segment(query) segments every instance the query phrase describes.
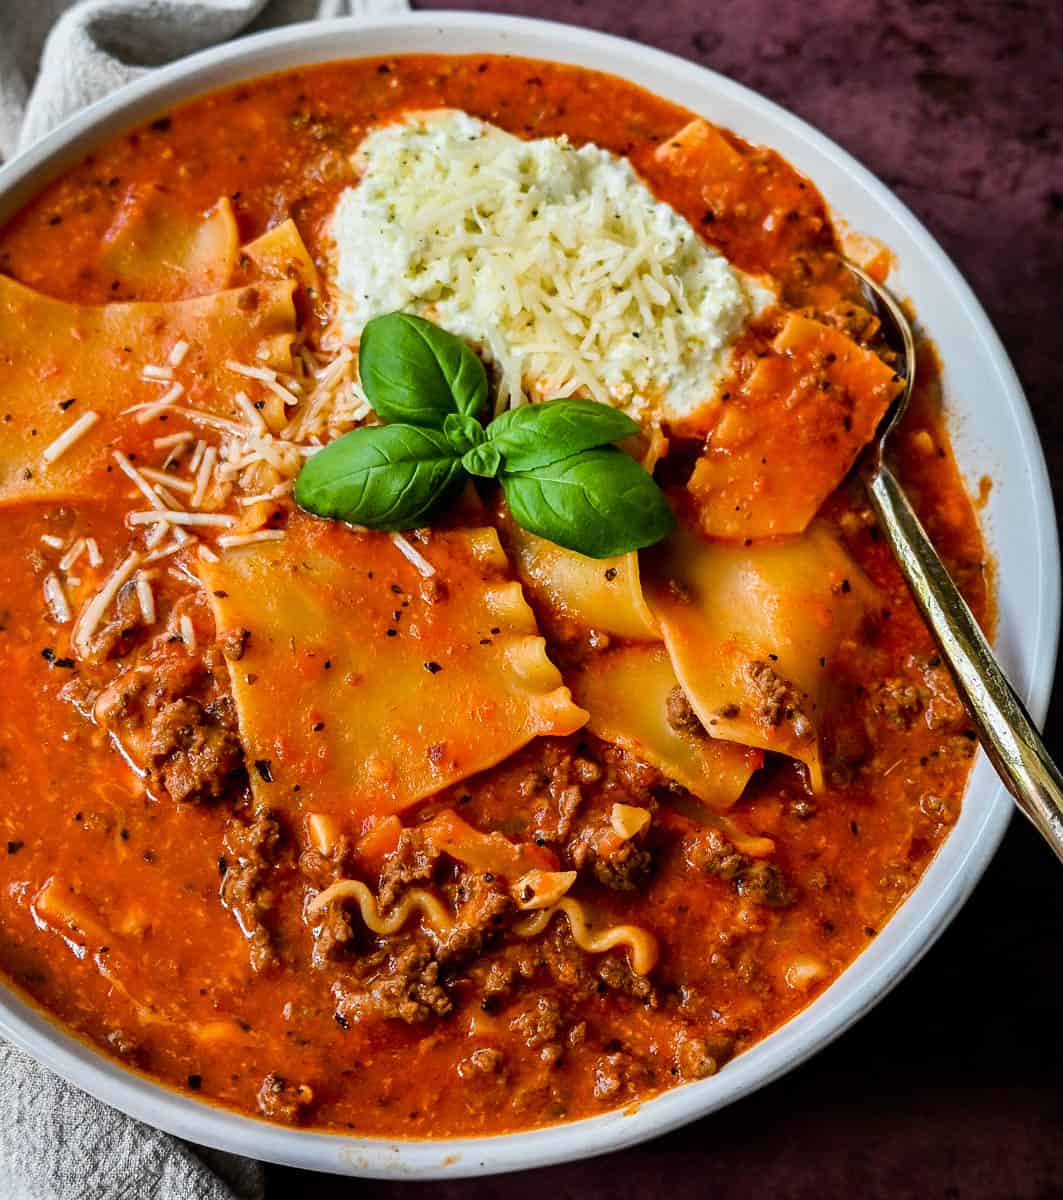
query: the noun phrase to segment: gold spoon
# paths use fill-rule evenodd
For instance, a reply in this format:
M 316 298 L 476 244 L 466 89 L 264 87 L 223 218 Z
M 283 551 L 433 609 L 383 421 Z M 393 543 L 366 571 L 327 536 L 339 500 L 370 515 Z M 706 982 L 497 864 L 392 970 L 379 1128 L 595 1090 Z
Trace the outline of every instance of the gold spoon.
M 885 443 L 907 409 L 915 380 L 916 358 L 912 327 L 892 294 L 855 264 L 845 261 L 880 321 L 886 342 L 901 354 L 904 388 L 885 414 L 873 439 L 854 469 L 865 485 L 873 510 L 920 609 L 932 631 L 989 758 L 1017 804 L 1063 862 L 1063 776 L 1053 762 L 1026 709 L 1005 676 L 975 618 L 946 569 L 895 476 L 884 461 Z

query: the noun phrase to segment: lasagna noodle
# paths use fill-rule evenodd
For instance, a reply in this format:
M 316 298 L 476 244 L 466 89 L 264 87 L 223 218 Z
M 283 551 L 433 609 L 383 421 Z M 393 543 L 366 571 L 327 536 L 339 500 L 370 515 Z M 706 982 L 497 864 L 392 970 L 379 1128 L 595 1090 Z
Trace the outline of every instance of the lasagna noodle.
M 393 813 L 505 758 L 538 735 L 571 733 L 586 722 L 549 658 L 517 583 L 505 579 L 506 560 L 493 529 L 434 533 L 423 549 L 437 571 L 427 583 L 386 534 L 353 531 L 337 523 L 296 515 L 284 540 L 231 550 L 216 563 L 196 563 L 213 607 L 218 633 L 249 630 L 245 652 L 230 674 L 256 800 L 365 821 Z
M 815 790 L 823 784 L 817 732 L 821 723 L 832 661 L 844 640 L 854 637 L 876 600 L 875 590 L 826 525 L 818 522 L 801 538 L 743 547 L 707 543 L 688 530 L 679 530 L 652 556 L 653 582 L 647 593 L 661 627 L 674 670 L 696 714 L 713 737 L 785 754 L 806 763 Z
M 307 906 L 307 918 L 312 922 L 323 916 L 331 903 L 353 902 L 358 906 L 363 922 L 370 931 L 379 936 L 391 936 L 405 927 L 416 912 L 420 913 L 429 929 L 439 938 L 445 936 L 453 926 L 453 919 L 439 899 L 426 889 L 412 888 L 405 892 L 397 904 L 386 915 L 381 913 L 375 896 L 363 881 L 344 879 L 330 885 L 316 895 Z
M 734 806 L 752 774 L 763 763 L 763 752 L 734 742 L 680 733 L 668 722 L 667 707 L 670 693 L 680 685 L 665 648 L 659 644 L 628 645 L 587 658 L 568 678 L 576 701 L 590 712 L 588 728 L 601 739 L 617 744 L 663 772 L 717 812 Z
M 126 981 L 137 976 L 135 952 L 91 910 L 85 898 L 68 883 L 50 876 L 32 898 L 31 909 L 35 922 L 60 937 L 78 960 L 88 958 L 114 989 L 124 997 L 142 1024 L 180 1026 L 201 1041 L 212 1043 L 244 1037 L 244 1031 L 236 1021 L 223 1017 L 205 1022 L 189 1021 L 186 1016 L 134 995 Z
M 454 919 L 439 899 L 427 889 L 415 888 L 408 890 L 389 913 L 382 914 L 372 890 L 361 880 L 343 879 L 332 884 L 314 896 L 307 908 L 307 917 L 312 922 L 319 920 L 333 903 L 355 903 L 367 929 L 378 936 L 389 937 L 402 930 L 419 914 L 428 930 L 437 941 L 444 939 L 454 926 Z M 647 975 L 656 965 L 659 951 L 656 939 L 648 930 L 629 924 L 615 924 L 599 928 L 582 903 L 570 897 L 565 897 L 555 904 L 524 918 L 513 927 L 519 938 L 531 938 L 542 934 L 556 915 L 563 914 L 568 920 L 573 940 L 585 953 L 602 954 L 621 945 L 628 949 L 631 968 L 636 974 Z
M 844 479 L 862 448 L 870 441 L 885 411 L 903 385 L 891 367 L 841 331 L 797 313 L 790 313 L 772 344 L 772 352 L 760 358 L 748 379 L 731 387 L 728 402 L 717 404 L 718 419 L 688 484 L 703 532 L 711 536 L 733 540 L 802 533 L 823 503 Z
M 512 842 L 500 832 L 485 833 L 472 826 L 451 809 L 443 809 L 429 820 L 414 827 L 414 832 L 419 842 L 429 850 L 444 853 L 467 868 L 482 873 L 487 872 L 513 883 L 534 870 L 553 871 L 559 864 L 553 852 L 532 842 Z
M 128 191 L 109 230 L 104 237 L 100 255 L 100 267 L 119 284 L 122 292 L 144 300 L 163 301 L 205 295 L 229 287 L 237 259 L 238 229 L 229 197 L 222 196 L 209 212 L 199 218 L 153 185 L 139 184 Z
M 247 381 L 225 368 L 224 361 L 236 358 L 281 370 L 289 369 L 296 326 L 292 281 L 263 283 L 190 300 L 81 306 L 59 302 L 0 275 L 0 367 L 5 383 L 0 402 L 0 506 L 20 502 L 89 499 L 114 486 L 109 449 L 145 435 L 131 408 L 161 399 L 169 384 L 142 379 L 144 366 L 165 364 L 173 347 L 182 340 L 190 346 L 178 375 L 188 383 L 180 402 L 221 417 L 241 419 L 232 397 Z M 94 425 L 50 463 L 43 452 L 77 421 L 90 413 L 99 415 Z
M 652 933 L 638 926 L 627 924 L 617 924 L 599 927 L 597 922 L 589 916 L 586 907 L 577 899 L 565 897 L 552 907 L 539 911 L 517 923 L 513 931 L 521 938 L 531 938 L 544 932 L 555 915 L 563 914 L 567 918 L 573 940 L 586 953 L 600 954 L 622 945 L 628 948 L 630 965 L 635 974 L 646 975 L 653 970 L 658 958 L 658 943 Z
M 311 295 L 320 293 L 320 280 L 317 269 L 293 220 L 288 218 L 242 248 L 240 255 L 241 266 L 252 267 L 254 276 L 266 279 L 280 280 L 290 279 L 301 285 Z
M 635 640 L 657 640 L 660 635 L 644 597 L 640 578 L 638 556 L 635 552 L 609 559 L 593 559 L 568 550 L 528 532 L 511 520 L 506 520 L 504 536 L 519 576 L 533 597 L 539 597 L 555 611 L 584 627 Z

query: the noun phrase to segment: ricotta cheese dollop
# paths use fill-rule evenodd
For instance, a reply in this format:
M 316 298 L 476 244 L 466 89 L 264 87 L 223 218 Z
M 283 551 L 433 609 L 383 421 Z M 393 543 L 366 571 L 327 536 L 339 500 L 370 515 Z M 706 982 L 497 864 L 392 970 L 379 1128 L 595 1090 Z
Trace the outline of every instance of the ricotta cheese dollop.
M 627 409 L 634 417 L 682 419 L 711 400 L 727 367 L 730 346 L 767 294 L 760 283 L 736 270 L 723 255 L 704 243 L 687 220 L 656 198 L 627 161 L 591 143 L 575 149 L 565 137 L 524 140 L 455 109 L 414 114 L 368 133 L 358 150 L 359 183 L 341 194 L 332 221 L 341 336 L 353 343 L 371 317 L 398 310 L 416 312 L 477 345 L 499 370 L 498 410 L 527 401 L 579 394 Z

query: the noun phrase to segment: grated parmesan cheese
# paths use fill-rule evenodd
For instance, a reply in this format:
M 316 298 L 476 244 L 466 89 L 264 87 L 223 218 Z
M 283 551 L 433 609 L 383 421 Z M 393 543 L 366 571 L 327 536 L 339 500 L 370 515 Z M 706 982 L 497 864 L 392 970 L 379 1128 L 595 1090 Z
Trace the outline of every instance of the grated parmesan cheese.
M 54 462 L 86 434 L 100 419 L 99 413 L 90 411 L 83 414 L 42 451 L 42 459 L 47 465 Z
M 71 612 L 64 588 L 56 574 L 50 572 L 44 579 L 43 589 L 45 600 L 51 614 L 56 622 L 62 624 L 68 623 L 71 619 Z
M 369 133 L 359 148 L 360 183 L 342 194 L 332 221 L 342 336 L 353 343 L 369 318 L 396 310 L 415 311 L 477 344 L 501 372 L 499 408 L 557 396 L 581 394 L 628 409 L 634 415 L 687 416 L 711 399 L 727 367 L 731 344 L 768 293 L 758 282 L 736 270 L 669 206 L 657 200 L 627 161 L 590 143 L 577 150 L 564 137 L 525 141 L 457 110 L 438 110 Z
M 399 532 L 392 532 L 390 537 L 394 545 L 399 551 L 418 571 L 423 577 L 428 578 L 436 574 L 436 569 L 417 549 L 414 545 Z

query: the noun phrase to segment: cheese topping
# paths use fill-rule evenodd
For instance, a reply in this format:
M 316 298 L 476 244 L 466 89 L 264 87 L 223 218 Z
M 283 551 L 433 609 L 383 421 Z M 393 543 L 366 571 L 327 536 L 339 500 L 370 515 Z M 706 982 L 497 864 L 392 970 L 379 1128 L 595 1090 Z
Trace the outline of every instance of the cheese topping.
M 564 137 L 525 141 L 455 109 L 414 115 L 368 134 L 358 151 L 361 182 L 341 195 L 332 221 L 342 336 L 353 342 L 371 317 L 398 310 L 417 312 L 476 344 L 500 370 L 499 408 L 576 393 L 628 409 L 637 418 L 687 416 L 711 399 L 727 367 L 729 348 L 765 294 L 756 280 L 737 271 L 667 204 L 658 202 L 627 161 L 590 143 L 576 150 Z

